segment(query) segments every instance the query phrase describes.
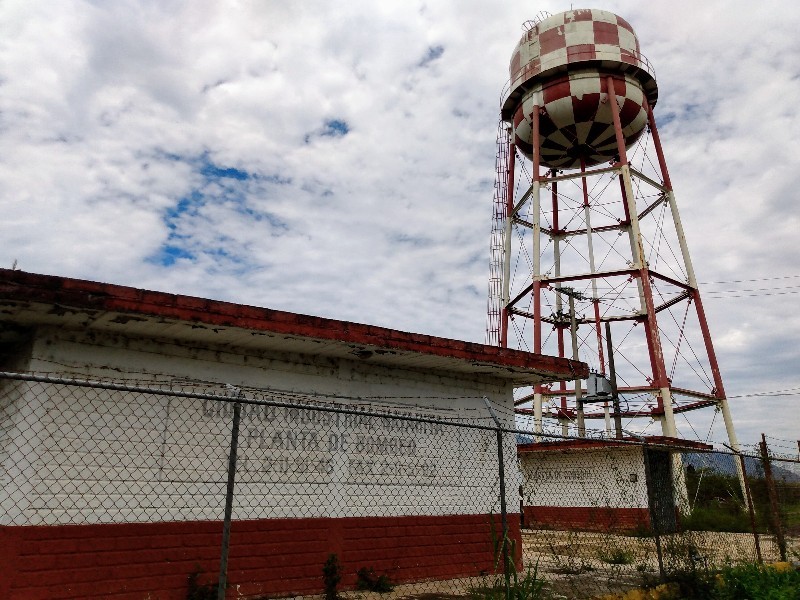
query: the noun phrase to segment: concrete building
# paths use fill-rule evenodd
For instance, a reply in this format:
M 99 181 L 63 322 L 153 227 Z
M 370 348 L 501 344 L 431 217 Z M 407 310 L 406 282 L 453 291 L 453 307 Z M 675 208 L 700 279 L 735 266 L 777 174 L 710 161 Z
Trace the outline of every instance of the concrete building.
M 392 410 L 399 414 L 451 419 L 489 419 L 481 400 L 486 395 L 513 424 L 513 387 L 586 376 L 586 365 L 566 359 L 261 308 L 74 279 L 0 270 L 0 388 L 0 598 L 183 598 L 189 572 L 214 574 L 218 568 L 231 425 L 230 405 L 194 398 L 16 380 L 7 373 L 38 374 L 225 395 L 232 388 L 359 410 Z M 371 566 L 399 581 L 474 575 L 492 567 L 488 520 L 497 512 L 497 463 L 493 432 L 417 423 L 399 427 L 359 416 L 247 405 L 243 408 L 228 580 L 236 594 L 320 592 L 322 565 L 330 552 L 337 553 L 351 582 L 355 568 Z M 516 473 L 514 440 L 508 435 L 507 473 Z M 507 489 L 515 491 L 520 481 L 510 475 Z M 512 535 L 518 535 L 519 520 L 510 518 Z
M 684 474 L 678 470 L 681 463 L 677 455 L 681 452 L 711 451 L 713 446 L 699 442 L 659 436 L 649 436 L 647 450 L 640 444 L 631 444 L 636 440 L 590 439 L 572 439 L 519 444 L 517 449 L 523 478 L 522 493 L 523 518 L 525 526 L 531 528 L 616 532 L 652 530 L 654 523 L 660 533 L 674 532 L 678 528 L 681 507 L 686 501 Z

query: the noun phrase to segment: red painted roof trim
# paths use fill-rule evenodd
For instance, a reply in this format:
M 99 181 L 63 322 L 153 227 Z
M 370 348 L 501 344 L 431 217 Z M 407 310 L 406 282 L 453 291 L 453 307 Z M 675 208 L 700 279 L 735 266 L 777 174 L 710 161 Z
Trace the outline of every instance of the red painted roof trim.
M 326 340 L 331 340 L 461 359 L 468 361 L 560 374 L 565 378 L 588 377 L 587 364 L 572 360 L 462 341 L 394 330 L 386 328 L 194 297 L 139 289 L 125 286 L 10 270 L 0 268 L 0 302 L 37 303 L 84 310 L 118 312 L 127 314 L 169 318 L 183 321 Z

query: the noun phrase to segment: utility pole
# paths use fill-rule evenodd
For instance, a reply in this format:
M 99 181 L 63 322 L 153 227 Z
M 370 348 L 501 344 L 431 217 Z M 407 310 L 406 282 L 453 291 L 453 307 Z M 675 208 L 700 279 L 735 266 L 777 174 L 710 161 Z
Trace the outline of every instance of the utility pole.
M 570 287 L 565 287 L 561 286 L 557 291 L 561 294 L 568 296 L 570 330 L 572 347 L 572 357 L 574 361 L 579 361 L 579 349 L 577 333 L 577 321 L 575 309 L 575 300 L 585 300 L 588 298 Z M 579 437 L 585 437 L 586 433 L 584 409 L 582 382 L 579 378 L 574 381 L 575 390 L 576 410 L 577 413 L 576 418 Z
M 621 419 L 621 411 L 617 385 L 611 334 L 610 323 L 606 321 L 605 325 L 609 373 L 609 377 L 611 386 L 612 394 L 613 416 L 615 428 L 615 438 L 622 439 L 623 435 Z

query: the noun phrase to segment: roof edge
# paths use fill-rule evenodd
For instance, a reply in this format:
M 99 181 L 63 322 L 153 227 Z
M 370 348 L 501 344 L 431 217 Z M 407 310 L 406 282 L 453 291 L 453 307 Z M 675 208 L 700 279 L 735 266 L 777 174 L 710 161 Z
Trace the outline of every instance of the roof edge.
M 326 340 L 336 340 L 376 347 L 443 356 L 481 363 L 540 371 L 548 379 L 559 377 L 565 379 L 588 377 L 588 365 L 568 359 L 403 331 L 357 323 L 196 297 L 141 289 L 119 285 L 0 268 L 0 303 L 16 302 L 51 305 L 89 311 L 104 311 L 166 318 L 181 321 Z
M 664 449 L 680 451 L 694 451 L 701 452 L 714 450 L 712 445 L 697 441 L 679 438 L 663 436 L 648 436 L 641 438 L 626 437 L 621 439 L 611 438 L 572 438 L 521 444 L 517 445 L 517 455 L 556 450 L 586 450 L 610 448 L 637 448 L 645 445 L 654 449 Z

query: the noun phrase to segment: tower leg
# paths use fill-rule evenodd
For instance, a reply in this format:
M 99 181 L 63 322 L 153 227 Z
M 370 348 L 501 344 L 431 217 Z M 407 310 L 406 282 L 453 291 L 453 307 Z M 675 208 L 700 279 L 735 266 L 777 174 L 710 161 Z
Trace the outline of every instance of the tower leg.
M 677 208 L 671 183 L 652 108 L 648 105 L 648 122 L 661 171 L 663 184 L 667 189 L 667 196 L 684 262 L 687 273 L 688 282 L 692 288 L 692 299 L 695 305 L 705 347 L 712 373 L 715 388 L 714 392 L 718 399 L 718 406 L 722 413 L 730 446 L 736 453 L 740 451 L 737 437 L 734 428 L 717 360 L 707 323 L 706 318 L 684 232 Z M 747 501 L 747 486 L 745 478 L 745 474 L 739 461 L 735 461 L 743 499 Z
M 541 258 L 541 245 L 540 237 L 541 233 L 540 214 L 541 209 L 540 188 L 540 170 L 539 106 L 535 104 L 530 116 L 531 124 L 533 153 L 532 158 L 532 194 L 534 225 L 532 234 L 533 238 L 533 295 L 534 321 L 533 325 L 534 333 L 533 345 L 535 353 L 541 353 L 541 300 L 540 296 Z M 543 433 L 543 397 L 540 388 L 535 389 L 534 398 L 534 427 L 536 433 Z
M 667 437 L 678 437 L 672 405 L 672 397 L 670 388 L 665 386 L 660 389 L 661 402 L 663 406 L 664 414 L 662 421 L 661 419 L 662 430 L 662 434 Z
M 534 429 L 535 433 L 541 434 L 543 431 L 543 398 L 541 392 L 534 392 Z
M 539 116 L 540 107 L 535 105 L 530 115 L 532 136 L 532 208 L 534 217 L 532 234 L 533 242 L 532 254 L 533 270 L 532 276 L 533 282 L 533 308 L 534 312 L 533 335 L 533 342 L 534 352 L 538 354 L 542 353 L 541 288 L 541 221 L 540 174 L 540 158 L 541 154 L 539 134 Z
M 609 77 L 605 80 L 615 131 L 620 162 L 623 202 L 627 208 L 626 217 L 629 221 L 629 228 L 634 263 L 639 272 L 638 277 L 642 311 L 654 385 L 660 389 L 658 403 L 663 412 L 662 429 L 665 436 L 676 437 L 676 430 L 672 408 L 672 401 L 660 339 L 648 268 L 646 261 L 631 178 L 614 85 L 613 77 Z

